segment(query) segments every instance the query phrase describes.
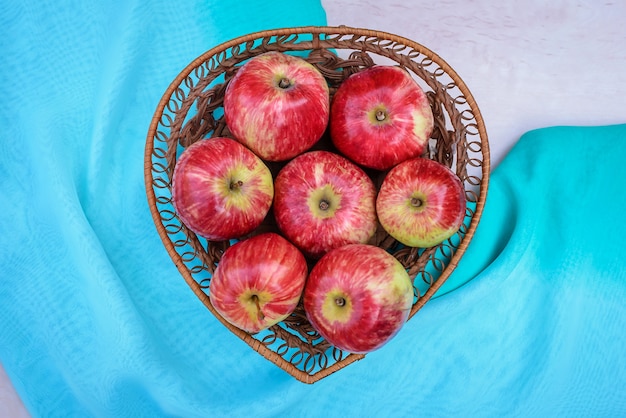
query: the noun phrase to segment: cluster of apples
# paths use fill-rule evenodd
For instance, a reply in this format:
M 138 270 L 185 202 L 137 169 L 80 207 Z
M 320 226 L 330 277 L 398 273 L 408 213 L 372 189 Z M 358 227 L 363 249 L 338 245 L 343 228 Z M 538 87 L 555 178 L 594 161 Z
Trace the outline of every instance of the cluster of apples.
M 414 298 L 412 283 L 403 265 L 386 251 L 370 243 L 379 225 L 396 240 L 411 247 L 430 247 L 444 241 L 457 232 L 465 217 L 465 192 L 460 180 L 448 167 L 422 156 L 433 129 L 433 115 L 424 91 L 406 70 L 393 66 L 377 65 L 347 77 L 338 87 L 331 101 L 328 82 L 314 66 L 298 56 L 270 51 L 250 59 L 241 66 L 226 87 L 223 106 L 226 124 L 232 137 L 206 138 L 188 147 L 180 154 L 172 178 L 172 201 L 179 218 L 191 230 L 210 241 L 237 240 L 223 254 L 211 280 L 209 296 L 213 307 L 228 323 L 253 334 L 284 320 L 301 301 L 310 324 L 333 346 L 352 353 L 366 353 L 381 347 L 397 334 L 407 320 Z M 269 215 L 274 218 L 278 231 L 259 231 L 259 227 Z M 314 145 L 328 132 L 333 148 L 316 149 Z M 384 178 L 378 188 L 372 179 L 372 172 Z M 269 164 L 280 164 L 280 170 L 273 176 Z

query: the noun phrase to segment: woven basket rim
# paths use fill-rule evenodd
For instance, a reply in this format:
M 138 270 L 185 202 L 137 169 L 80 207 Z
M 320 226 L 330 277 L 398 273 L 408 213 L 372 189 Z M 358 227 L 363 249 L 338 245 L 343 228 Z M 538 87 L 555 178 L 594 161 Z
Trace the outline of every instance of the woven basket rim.
M 474 98 L 465 83 L 451 66 L 437 54 L 421 44 L 410 39 L 383 31 L 341 25 L 339 26 L 310 26 L 288 27 L 258 31 L 234 38 L 211 48 L 190 62 L 173 80 L 163 94 L 155 110 L 149 126 L 144 154 L 144 181 L 151 215 L 161 240 L 180 273 L 196 295 L 209 309 L 220 322 L 264 357 L 289 373 L 299 381 L 310 384 L 324 378 L 351 363 L 366 357 L 362 354 L 348 354 L 341 363 L 337 362 L 311 375 L 294 367 L 282 357 L 266 347 L 247 333 L 224 320 L 211 305 L 207 294 L 203 292 L 189 272 L 181 256 L 176 250 L 162 221 L 154 188 L 154 179 L 152 173 L 152 160 L 154 148 L 154 138 L 164 110 L 178 86 L 200 65 L 212 57 L 234 46 L 261 38 L 290 35 L 313 35 L 311 42 L 314 49 L 319 48 L 320 35 L 356 35 L 381 39 L 402 44 L 428 57 L 452 78 L 472 109 L 481 142 L 482 163 L 480 188 L 474 214 L 464 237 L 441 275 L 415 304 L 411 312 L 411 316 L 424 306 L 439 289 L 456 268 L 472 239 L 482 215 L 487 196 L 490 171 L 490 155 L 488 138 L 482 115 Z

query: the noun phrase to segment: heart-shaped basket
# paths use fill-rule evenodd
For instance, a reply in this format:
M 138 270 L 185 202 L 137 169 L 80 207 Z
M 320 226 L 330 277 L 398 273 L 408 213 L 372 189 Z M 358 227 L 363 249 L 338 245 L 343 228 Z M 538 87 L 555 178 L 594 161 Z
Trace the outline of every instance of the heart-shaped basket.
M 426 92 L 434 114 L 435 128 L 423 157 L 436 160 L 450 167 L 464 183 L 468 203 L 465 221 L 458 233 L 441 244 L 431 248 L 411 248 L 401 245 L 382 230 L 378 231 L 371 243 L 387 250 L 405 266 L 414 283 L 414 302 L 409 319 L 431 298 L 453 271 L 471 240 L 480 218 L 486 198 L 490 170 L 488 140 L 480 111 L 465 84 L 451 67 L 432 51 L 411 40 L 384 32 L 342 26 L 338 27 L 302 27 L 263 31 L 236 38 L 211 49 L 190 63 L 173 81 L 158 104 L 149 129 L 145 151 L 145 181 L 149 206 L 158 232 L 168 252 L 184 279 L 201 301 L 225 326 L 259 353 L 302 382 L 313 383 L 365 356 L 342 351 L 330 345 L 313 329 L 307 320 L 301 304 L 289 318 L 265 331 L 252 335 L 229 324 L 216 311 L 208 298 L 212 274 L 229 242 L 209 242 L 193 233 L 178 218 L 171 203 L 171 179 L 178 156 L 184 148 L 203 138 L 230 135 L 223 117 L 223 99 L 226 86 L 243 62 L 264 52 L 277 51 L 298 55 L 313 64 L 327 79 L 332 94 L 346 77 L 374 64 L 397 65 L 407 69 Z M 271 220 L 260 227 L 259 231 L 277 230 Z M 324 137 L 316 147 L 324 149 L 329 140 Z M 269 165 L 276 175 L 277 167 Z

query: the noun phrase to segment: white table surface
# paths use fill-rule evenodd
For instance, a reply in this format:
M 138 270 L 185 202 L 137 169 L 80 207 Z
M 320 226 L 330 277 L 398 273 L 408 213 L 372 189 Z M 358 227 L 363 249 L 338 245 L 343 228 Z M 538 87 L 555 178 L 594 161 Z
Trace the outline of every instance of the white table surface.
M 322 0 L 329 25 L 345 25 L 385 31 L 411 39 L 434 51 L 452 67 L 464 81 L 476 100 L 486 125 L 490 146 L 493 170 L 524 131 L 551 125 L 592 125 L 626 123 L 626 2 L 589 0 L 531 0 L 523 1 L 461 0 L 417 1 L 351 0 Z
M 528 0 L 523 2 L 510 0 L 497 1 L 491 0 L 390 1 L 379 0 L 322 0 L 329 25 L 345 25 L 385 31 L 411 39 L 435 52 L 456 70 L 471 91 L 481 111 L 489 137 L 492 168 L 496 168 L 508 151 L 523 133 L 532 129 L 555 125 L 600 125 L 626 122 L 626 2 L 590 0 Z M 28 416 L 7 375 L 0 365 L 0 417 L 20 418 Z

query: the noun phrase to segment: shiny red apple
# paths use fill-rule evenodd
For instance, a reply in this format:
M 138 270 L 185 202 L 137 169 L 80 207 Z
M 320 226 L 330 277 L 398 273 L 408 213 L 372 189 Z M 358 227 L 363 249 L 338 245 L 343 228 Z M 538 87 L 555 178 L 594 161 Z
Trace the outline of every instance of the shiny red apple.
M 232 139 L 220 137 L 200 140 L 184 150 L 177 161 L 172 178 L 172 202 L 179 219 L 192 231 L 208 240 L 219 241 L 241 237 L 251 232 L 261 224 L 271 207 L 274 192 L 271 172 L 261 159 L 241 144 Z
M 419 156 L 423 153 L 433 129 L 433 115 L 427 97 L 422 89 L 406 70 L 397 67 L 380 65 L 369 68 L 350 76 L 341 84 L 333 98 L 330 116 L 330 134 L 333 143 L 342 154 L 358 164 L 374 169 L 385 170 L 407 159 Z
M 302 58 L 278 52 L 267 52 L 251 59 L 241 66 L 226 88 L 224 99 L 224 114 L 226 123 L 234 137 L 266 161 L 284 161 L 294 157 L 309 149 L 321 138 L 328 124 L 329 114 L 329 90 L 327 82 L 316 68 Z
M 372 245 L 352 244 L 332 250 L 319 260 L 311 270 L 304 291 L 303 304 L 306 315 L 314 329 L 333 346 L 352 353 L 367 353 L 382 347 L 398 333 L 408 318 L 413 302 L 413 285 L 405 269 L 397 259 L 381 248 Z
M 284 238 L 275 233 L 263 233 L 236 243 L 227 249 L 222 256 L 210 282 L 209 298 L 213 306 L 222 317 L 227 322 L 247 332 L 256 333 L 282 321 L 294 311 L 301 297 L 308 271 L 305 259 L 301 252 Z
M 363 170 L 345 158 L 335 153 L 320 150 L 307 152 L 295 158 L 285 165 L 275 178 L 274 214 L 280 231 L 309 257 L 317 259 L 333 248 L 352 243 L 366 243 L 373 236 L 377 227 L 375 208 L 376 191 L 372 181 Z
M 424 158 L 415 158 L 399 164 L 389 171 L 382 182 L 377 198 L 376 207 L 379 220 L 384 229 L 399 242 L 412 247 L 431 247 L 437 245 L 450 237 L 458 231 L 464 220 L 466 209 L 466 199 L 464 187 L 457 175 L 446 166 L 436 161 Z

